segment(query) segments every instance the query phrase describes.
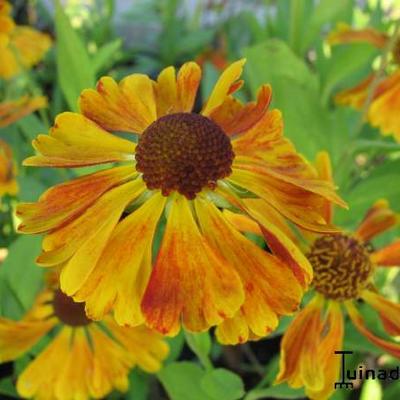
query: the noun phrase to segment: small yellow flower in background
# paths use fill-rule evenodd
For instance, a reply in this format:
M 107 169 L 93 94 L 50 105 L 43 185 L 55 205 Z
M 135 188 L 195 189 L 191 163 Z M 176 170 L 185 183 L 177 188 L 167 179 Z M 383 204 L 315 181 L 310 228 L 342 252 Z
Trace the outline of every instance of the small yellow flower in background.
M 400 106 L 400 38 L 395 45 L 391 57 L 393 62 L 396 66 L 395 70 L 380 81 L 372 94 L 371 101 L 367 111 L 367 119 L 371 125 L 380 129 L 383 135 L 393 135 L 396 141 L 400 142 L 400 119 L 398 113 Z M 332 45 L 361 42 L 369 43 L 379 49 L 384 49 L 387 45 L 390 38 L 387 34 L 368 28 L 360 30 L 353 30 L 347 25 L 341 24 L 336 31 L 332 32 L 328 37 L 328 42 Z M 350 106 L 358 110 L 363 110 L 365 104 L 367 100 L 370 87 L 375 78 L 375 73 L 373 73 L 353 88 L 348 89 L 341 92 L 336 95 L 335 100 L 337 104 Z
M 278 325 L 278 317 L 295 311 L 313 274 L 309 262 L 275 221 L 285 218 L 306 229 L 319 232 L 335 232 L 336 228 L 328 224 L 318 211 L 326 200 L 346 206 L 335 193 L 333 185 L 318 178 L 317 173 L 295 150 L 293 146 L 282 134 L 282 117 L 278 110 L 269 110 L 272 89 L 267 85 L 261 86 L 256 102 L 242 104 L 232 96 L 242 85 L 240 78 L 244 64 L 243 60 L 231 64 L 221 75 L 200 114 L 192 112 L 201 77 L 201 68 L 194 62 L 185 63 L 176 75 L 174 67 L 163 69 L 156 82 L 141 74 L 129 75 L 118 84 L 110 77 L 101 77 L 96 89 L 84 90 L 80 98 L 81 113 L 64 113 L 58 116 L 48 135 L 39 135 L 33 144 L 39 154 L 26 160 L 25 165 L 47 167 L 78 167 L 110 163 L 124 163 L 52 188 L 43 194 L 37 203 L 21 204 L 17 212 L 22 221 L 18 231 L 24 233 L 45 234 L 42 253 L 36 261 L 43 266 L 62 265 L 61 290 L 79 302 L 86 302 L 86 313 L 93 319 L 102 319 L 112 308 L 118 324 L 134 326 L 143 323 L 167 335 L 176 335 L 182 323 L 189 331 L 199 332 L 218 324 L 219 339 L 225 343 L 243 342 L 254 336 L 265 336 Z M 230 209 L 237 214 L 246 214 L 261 225 L 273 254 L 264 251 L 239 232 L 224 215 L 222 209 Z M 164 231 L 158 256 L 152 260 L 155 233 Z M 127 132 L 137 143 L 115 133 Z
M 39 109 L 47 106 L 47 98 L 43 96 L 38 96 L 32 97 L 28 96 L 24 96 L 18 99 L 0 102 L 0 128 L 6 127 L 20 119 L 26 116 Z
M 27 26 L 19 26 L 15 24 L 10 15 L 11 11 L 11 6 L 6 0 L 0 0 L 0 78 L 9 79 L 17 75 L 24 69 L 29 69 L 40 61 L 50 47 L 52 42 L 49 36 Z
M 366 338 L 389 354 L 400 358 L 400 343 L 391 342 L 378 337 L 369 330 L 357 308 L 357 300 L 362 300 L 377 311 L 385 329 L 389 335 L 400 336 L 400 305 L 386 299 L 378 293 L 373 283 L 373 276 L 377 267 L 400 266 L 400 239 L 379 250 L 371 250 L 369 243 L 372 238 L 398 224 L 399 218 L 389 207 L 386 201 L 380 200 L 367 213 L 364 219 L 354 233 L 344 233 L 329 235 L 318 235 L 310 245 L 308 256 L 314 271 L 314 278 L 312 284 L 316 292 L 312 300 L 294 319 L 282 338 L 280 368 L 277 383 L 285 381 L 292 387 L 305 387 L 307 396 L 313 399 L 327 399 L 334 390 L 334 382 L 338 380 L 340 369 L 340 358 L 334 354 L 334 350 L 342 350 L 344 332 L 343 313 L 346 311 L 354 325 Z M 318 162 L 322 176 L 330 179 L 330 163 L 326 153 L 321 153 Z M 325 209 L 327 216 L 332 214 L 331 206 L 327 204 Z
M 133 328 L 119 327 L 109 315 L 100 325 L 86 318 L 83 304 L 76 303 L 59 290 L 47 289 L 39 295 L 34 306 L 21 321 L 14 321 L 0 317 L 0 363 L 16 359 L 26 353 L 48 333 L 52 330 L 56 333 L 48 344 L 25 369 L 19 376 L 16 384 L 19 395 L 24 398 L 68 400 L 73 398 L 85 400 L 91 398 L 102 398 L 115 389 L 124 392 L 129 388 L 128 374 L 133 367 L 138 366 L 146 372 L 155 373 L 161 368 L 161 362 L 168 356 L 169 348 L 160 335 L 143 326 Z
M 16 165 L 14 161 L 12 151 L 8 144 L 2 140 L 0 140 L 0 197 L 6 194 L 12 195 L 13 196 L 17 194 L 19 189 L 18 184 L 16 180 Z

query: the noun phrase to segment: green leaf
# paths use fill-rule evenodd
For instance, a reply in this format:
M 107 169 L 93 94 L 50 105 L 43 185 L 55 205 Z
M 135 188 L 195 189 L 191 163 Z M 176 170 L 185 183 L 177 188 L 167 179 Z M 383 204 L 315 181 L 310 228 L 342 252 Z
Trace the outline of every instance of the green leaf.
M 126 394 L 126 398 L 130 399 L 131 398 L 137 400 L 147 400 L 149 395 L 150 385 L 150 379 L 149 375 L 135 368 L 129 375 L 129 388 Z
M 216 400 L 236 400 L 241 398 L 245 393 L 244 389 L 244 385 L 240 377 L 232 372 L 221 368 L 222 369 L 217 369 L 207 372 L 201 381 L 201 386 L 210 397 Z
M 16 391 L 15 386 L 13 382 L 12 377 L 10 377 L 0 380 L 0 396 L 2 396 L 2 395 L 11 397 L 16 398 L 20 398 Z
M 42 284 L 43 270 L 35 265 L 35 259 L 40 252 L 41 244 L 41 238 L 37 236 L 21 236 L 9 247 L 9 254 L 2 265 L 2 267 L 5 279 L 16 298 L 25 311 L 31 307 L 35 297 Z
M 95 83 L 95 77 L 93 69 L 91 65 L 90 59 L 84 44 L 78 34 L 72 27 L 68 18 L 63 10 L 59 0 L 56 0 L 55 24 L 56 28 L 57 46 L 57 65 L 58 79 L 65 98 L 71 110 L 78 111 L 77 100 L 80 94 L 83 89 L 93 87 Z
M 118 38 L 104 45 L 96 52 L 92 58 L 92 67 L 96 74 L 102 70 L 106 66 L 110 63 L 110 59 L 112 59 L 116 53 L 120 50 L 122 43 L 122 39 Z
M 267 398 L 284 399 L 300 399 L 305 397 L 303 389 L 293 389 L 285 384 L 281 384 L 276 386 L 272 386 L 268 388 L 262 389 L 255 389 L 248 393 L 244 400 L 255 400 Z
M 192 333 L 185 331 L 185 335 L 186 341 L 191 350 L 196 354 L 205 368 L 212 368 L 212 365 L 209 359 L 209 355 L 211 348 L 211 340 L 210 336 L 208 332 L 198 333 Z
M 193 362 L 177 362 L 176 363 L 172 363 L 166 366 L 158 373 L 158 377 L 169 396 L 170 400 L 215 400 L 207 394 L 207 393 L 202 387 L 200 383 L 205 374 L 204 370 Z
M 181 330 L 179 334 L 176 336 L 172 338 L 168 338 L 166 339 L 168 343 L 170 350 L 167 360 L 164 362 L 169 363 L 176 360 L 180 355 L 185 342 L 183 331 Z

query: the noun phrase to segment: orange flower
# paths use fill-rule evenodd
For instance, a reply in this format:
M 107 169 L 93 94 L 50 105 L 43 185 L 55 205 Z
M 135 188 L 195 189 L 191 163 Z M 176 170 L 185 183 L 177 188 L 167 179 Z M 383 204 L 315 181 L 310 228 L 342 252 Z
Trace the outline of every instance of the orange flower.
M 128 387 L 128 372 L 136 365 L 147 372 L 154 373 L 160 369 L 162 360 L 168 355 L 168 347 L 159 334 L 151 331 L 145 327 L 128 328 L 118 326 L 110 316 L 106 317 L 101 325 L 91 321 L 86 317 L 83 304 L 76 303 L 60 291 L 48 289 L 39 295 L 33 309 L 27 313 L 21 321 L 14 321 L 0 317 L 0 362 L 15 360 L 27 352 L 52 330 L 55 334 L 45 349 L 41 351 L 19 376 L 17 382 L 17 391 L 22 398 L 69 400 L 73 398 L 85 400 L 91 398 L 103 398 L 113 390 L 126 391 Z
M 400 142 L 400 120 L 398 116 L 398 111 L 400 107 L 400 69 L 397 67 L 395 71 L 382 79 L 378 84 L 371 97 L 371 101 L 367 111 L 367 119 L 371 125 L 380 129 L 383 135 L 393 135 L 396 140 Z M 332 45 L 359 42 L 366 42 L 380 49 L 385 48 L 388 44 L 390 37 L 387 35 L 370 28 L 359 30 L 352 30 L 348 25 L 342 24 L 337 29 L 328 36 L 328 42 Z M 335 98 L 336 104 L 349 106 L 362 111 L 367 100 L 371 84 L 375 78 L 375 73 L 369 76 L 356 86 L 338 93 Z M 398 40 L 392 53 L 392 60 L 397 66 L 400 64 L 400 40 Z
M 373 284 L 373 278 L 376 268 L 400 265 L 400 239 L 380 250 L 371 250 L 369 243 L 375 236 L 393 227 L 399 222 L 399 218 L 388 206 L 386 201 L 380 200 L 367 213 L 364 219 L 354 233 L 343 233 L 331 235 L 318 235 L 309 248 L 308 256 L 314 271 L 314 278 L 312 284 L 315 290 L 315 295 L 308 305 L 297 315 L 283 336 L 281 347 L 280 371 L 276 381 L 278 384 L 286 380 L 291 387 L 305 387 L 307 396 L 316 400 L 329 398 L 334 390 L 334 382 L 338 380 L 340 369 L 340 359 L 333 351 L 342 349 L 343 337 L 343 312 L 346 311 L 356 328 L 370 341 L 392 355 L 400 358 L 400 343 L 391 342 L 378 337 L 369 330 L 357 308 L 358 300 L 363 300 L 379 313 L 380 318 L 388 334 L 394 336 L 400 336 L 400 305 L 386 299 L 378 293 Z M 319 165 L 324 169 L 326 178 L 330 173 L 329 158 L 323 153 L 319 158 Z M 330 205 L 327 204 L 326 211 L 331 215 Z
M 16 180 L 16 166 L 13 159 L 12 151 L 8 144 L 2 140 L 0 140 L 0 196 L 8 194 L 13 196 L 17 194 L 19 189 L 18 184 Z
M 0 103 L 0 128 L 6 127 L 29 114 L 39 109 L 47 106 L 47 101 L 46 97 L 42 96 L 31 97 L 27 96 L 24 96 L 16 100 L 5 101 Z
M 22 69 L 29 69 L 40 61 L 51 45 L 51 40 L 49 36 L 27 26 L 17 26 L 10 16 L 11 10 L 10 4 L 4 0 L 0 0 L 0 78 L 9 79 L 20 73 Z
M 311 268 L 303 255 L 275 222 L 279 218 L 286 218 L 304 228 L 319 232 L 337 231 L 316 211 L 325 199 L 343 205 L 343 201 L 335 194 L 333 185 L 318 179 L 315 169 L 296 153 L 292 144 L 282 136 L 282 119 L 279 110 L 268 110 L 272 92 L 268 84 L 261 87 L 256 101 L 243 105 L 231 95 L 243 85 L 239 79 L 244 64 L 243 60 L 234 63 L 223 72 L 200 114 L 191 112 L 201 78 L 201 69 L 192 61 L 183 65 L 176 77 L 174 67 L 163 69 L 156 82 L 141 74 L 129 75 L 118 84 L 110 77 L 101 78 L 95 90 L 84 90 L 80 98 L 81 113 L 64 113 L 58 116 L 48 135 L 39 135 L 33 144 L 38 154 L 24 161 L 26 166 L 77 167 L 118 162 L 124 164 L 88 175 L 50 189 L 34 204 L 20 204 L 17 212 L 22 221 L 18 231 L 26 233 L 46 234 L 38 264 L 45 266 L 63 265 L 60 288 L 77 301 L 85 301 L 87 314 L 93 319 L 101 319 L 112 308 L 118 324 L 134 326 L 143 323 L 167 335 L 176 335 L 182 323 L 190 331 L 203 331 L 235 316 L 235 323 L 226 327 L 225 342 L 243 342 L 254 333 L 262 337 L 276 327 L 278 316 L 295 311 L 311 277 Z M 224 209 L 249 216 L 261 225 L 273 254 L 262 250 L 244 236 L 225 218 Z M 152 261 L 152 250 L 157 250 L 156 233 L 162 240 L 157 257 Z M 260 198 L 257 210 L 247 199 Z M 123 138 L 115 132 L 128 132 Z

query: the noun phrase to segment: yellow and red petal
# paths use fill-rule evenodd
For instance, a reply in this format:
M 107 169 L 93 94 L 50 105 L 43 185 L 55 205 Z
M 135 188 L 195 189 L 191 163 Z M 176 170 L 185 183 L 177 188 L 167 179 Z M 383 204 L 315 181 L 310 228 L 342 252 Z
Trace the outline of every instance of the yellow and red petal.
M 119 221 L 126 206 L 143 192 L 144 186 L 141 181 L 131 181 L 109 191 L 101 197 L 78 218 L 66 225 L 46 236 L 43 242 L 43 252 L 38 258 L 37 263 L 47 266 L 51 266 L 65 263 L 60 276 L 61 288 L 67 295 L 72 296 L 83 284 L 95 266 L 107 244 L 113 230 Z
M 379 250 L 375 251 L 371 254 L 371 259 L 373 263 L 379 266 L 400 266 L 400 240 L 398 240 Z
M 390 335 L 395 336 L 400 336 L 400 304 L 395 303 L 374 292 L 369 290 L 364 290 L 361 296 L 363 300 L 364 300 L 378 312 L 385 328 Z
M 167 224 L 162 244 L 142 302 L 142 309 L 147 325 L 166 335 L 174 335 L 178 333 L 181 320 L 187 330 L 197 332 L 207 330 L 212 326 L 220 323 L 225 319 L 233 316 L 243 303 L 244 295 L 240 278 L 232 266 L 226 264 L 225 260 L 214 251 L 199 231 L 191 211 L 189 202 L 182 195 L 175 195 L 171 200 Z
M 18 205 L 17 210 L 17 215 L 22 221 L 18 229 L 23 233 L 41 233 L 53 230 L 75 219 L 80 215 L 99 198 L 114 187 L 118 186 L 131 179 L 134 179 L 137 174 L 133 166 L 122 166 L 98 172 L 75 179 L 69 182 L 58 185 L 46 191 L 39 199 L 37 203 L 23 203 Z
M 134 365 L 138 366 L 145 371 L 149 373 L 154 373 L 161 369 L 163 359 L 164 360 L 169 354 L 169 347 L 160 334 L 151 330 L 143 325 L 141 326 L 130 328 L 117 325 L 112 318 L 107 318 L 105 323 L 115 339 L 126 349 L 133 361 Z
M 242 59 L 233 63 L 224 70 L 214 87 L 202 111 L 202 115 L 209 116 L 215 108 L 219 107 L 226 99 L 230 94 L 239 89 L 238 80 L 242 73 L 244 65 L 246 61 L 245 59 Z
M 236 213 L 226 209 L 223 212 L 224 218 L 228 221 L 237 229 L 242 232 L 247 232 L 262 236 L 262 232 L 258 224 L 254 220 L 243 214 Z
M 25 96 L 19 99 L 0 103 L 0 128 L 3 128 L 17 121 L 22 118 L 39 109 L 47 106 L 47 98 L 43 96 L 39 96 L 33 97 Z
M 87 89 L 82 92 L 79 101 L 80 109 L 83 115 L 95 122 L 105 130 L 114 131 L 132 132 L 138 134 L 142 133 L 157 117 L 153 83 L 146 75 L 138 74 L 132 74 L 123 79 L 118 85 L 111 77 L 103 77 L 97 82 L 96 90 L 92 89 Z
M 24 161 L 24 165 L 29 166 L 75 167 L 85 166 L 122 161 L 134 161 L 135 143 L 118 137 L 104 130 L 94 122 L 82 115 L 76 113 L 66 112 L 61 114 L 56 118 L 54 126 L 50 130 L 49 135 L 40 135 L 32 142 L 33 146 L 39 154 L 29 158 Z
M 281 261 L 277 257 L 266 252 L 245 237 L 230 224 L 219 210 L 209 200 L 195 199 L 195 208 L 201 229 L 206 239 L 225 259 L 226 263 L 234 267 L 241 279 L 245 294 L 245 300 L 240 312 L 252 332 L 259 337 L 265 336 L 277 327 L 278 315 L 285 315 L 293 313 L 299 305 L 303 292 L 302 288 L 290 268 Z M 238 344 L 242 339 L 242 333 L 239 331 L 234 342 L 228 344 Z M 224 244 L 230 243 L 229 248 Z
M 387 201 L 383 199 L 376 201 L 374 205 L 367 211 L 361 223 L 357 229 L 355 234 L 358 238 L 364 242 L 368 242 L 376 236 L 390 229 L 396 225 L 399 221 L 399 219 L 395 212 L 391 210 Z
M 370 86 L 375 78 L 374 74 L 369 76 L 363 80 L 357 85 L 349 89 L 344 90 L 336 94 L 335 98 L 335 102 L 339 105 L 349 106 L 357 110 L 362 110 L 366 102 L 368 95 L 368 90 Z
M 330 45 L 344 44 L 355 43 L 368 43 L 382 50 L 387 44 L 390 37 L 386 34 L 378 31 L 376 29 L 370 28 L 358 29 L 360 30 L 352 29 L 348 24 L 344 23 L 339 23 L 336 29 L 329 34 L 327 40 Z
M 371 332 L 366 326 L 361 314 L 357 310 L 355 306 L 352 302 L 346 302 L 345 305 L 348 313 L 353 323 L 358 330 L 362 334 L 370 341 L 374 344 L 395 357 L 400 358 L 400 343 L 390 342 L 378 337 Z
M 332 172 L 332 167 L 329 154 L 325 151 L 320 151 L 317 155 L 315 163 L 316 168 L 319 178 L 325 181 L 329 182 L 333 185 L 334 184 Z M 329 201 L 324 201 L 323 210 L 323 217 L 327 223 L 332 223 L 333 219 L 333 204 Z
M 275 382 L 280 383 L 287 381 L 289 385 L 296 388 L 305 385 L 312 390 L 321 390 L 323 387 L 323 375 L 322 370 L 318 364 L 318 346 L 323 326 L 321 312 L 322 314 L 323 301 L 320 296 L 316 296 L 294 319 L 285 333 L 281 343 L 280 369 Z
M 248 103 L 242 106 L 231 98 L 227 98 L 222 104 L 211 112 L 210 117 L 213 120 L 222 128 L 227 135 L 238 135 L 249 130 L 261 120 L 267 112 L 272 96 L 272 91 L 270 85 L 264 85 L 260 87 L 257 96 L 257 101 Z
M 100 320 L 113 308 L 115 320 L 121 325 L 135 326 L 141 324 L 143 320 L 140 304 L 151 273 L 151 254 L 153 239 L 159 219 L 165 206 L 166 198 L 160 194 L 156 194 L 146 201 L 143 205 L 121 221 L 115 228 L 99 261 L 84 285 L 75 296 L 75 300 L 86 301 L 86 312 L 91 319 Z

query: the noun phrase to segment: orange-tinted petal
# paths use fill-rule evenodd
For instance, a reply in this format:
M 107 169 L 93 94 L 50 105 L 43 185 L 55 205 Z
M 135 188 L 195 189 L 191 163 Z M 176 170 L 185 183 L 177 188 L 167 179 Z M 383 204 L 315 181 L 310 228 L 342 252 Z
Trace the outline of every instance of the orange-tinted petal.
M 132 74 L 125 78 L 118 84 L 110 77 L 104 77 L 100 79 L 95 90 L 91 89 L 87 89 L 82 92 L 79 101 L 81 112 L 88 118 L 95 122 L 103 128 L 112 131 L 119 131 L 137 133 L 142 133 L 156 118 L 156 107 L 154 95 L 153 83 L 146 75 L 138 74 Z
M 232 93 L 234 89 L 239 89 L 235 85 L 242 73 L 243 67 L 246 61 L 247 60 L 243 59 L 233 63 L 228 67 L 225 70 L 221 75 L 214 87 L 212 92 L 202 111 L 202 115 L 209 116 L 214 109 L 222 104 L 228 96 Z
M 9 145 L 4 141 L 0 139 L 0 196 L 5 195 L 3 194 L 16 195 L 18 192 L 19 188 L 18 184 L 16 180 L 16 166 L 13 158 L 13 154 L 11 149 Z
M 366 213 L 363 220 L 357 229 L 355 235 L 364 242 L 367 242 L 372 239 L 376 236 L 382 233 L 395 226 L 399 219 L 397 215 L 391 210 L 387 201 L 383 199 L 376 202 Z
M 387 44 L 389 37 L 384 33 L 382 33 L 372 28 L 366 28 L 358 30 L 353 29 L 347 24 L 343 23 L 339 23 L 336 29 L 329 34 L 327 40 L 330 45 L 344 44 L 353 43 L 368 43 L 382 50 Z
M 340 105 L 344 105 L 349 106 L 357 110 L 362 110 L 364 106 L 368 96 L 368 90 L 374 79 L 375 79 L 375 75 L 370 75 L 363 80 L 357 85 L 349 89 L 344 90 L 336 94 L 335 98 L 335 102 Z
M 19 227 L 19 231 L 23 233 L 41 233 L 52 230 L 76 218 L 89 207 L 101 196 L 112 188 L 121 184 L 135 177 L 136 172 L 133 166 L 123 166 L 102 171 L 78 178 L 69 182 L 58 185 L 46 191 L 39 199 L 37 203 L 23 203 L 18 205 L 17 210 L 17 215 L 23 221 Z
M 182 195 L 176 195 L 171 201 L 167 224 L 162 244 L 142 302 L 142 310 L 148 325 L 164 334 L 174 335 L 179 331 L 181 318 L 186 329 L 197 332 L 203 331 L 227 318 L 232 317 L 242 304 L 244 300 L 243 289 L 238 275 L 232 266 L 228 265 L 210 246 L 200 233 L 191 211 L 189 202 Z
M 315 163 L 319 178 L 325 181 L 330 182 L 333 186 L 332 168 L 330 158 L 328 153 L 324 151 L 320 151 L 317 155 Z M 332 223 L 333 219 L 333 204 L 328 201 L 324 201 L 323 210 L 323 217 L 327 223 Z
M 27 115 L 28 115 L 36 110 L 47 106 L 47 98 L 43 96 L 31 97 L 25 96 L 17 100 L 9 101 L 0 103 L 0 128 L 3 128 L 17 121 Z
M 113 307 L 115 320 L 122 325 L 137 325 L 143 322 L 143 317 L 141 312 L 140 305 L 151 271 L 151 252 L 153 239 L 158 222 L 165 205 L 166 198 L 159 194 L 155 194 L 152 198 L 148 199 L 141 207 L 125 218 L 118 224 L 111 236 L 103 254 L 84 286 L 76 293 L 75 300 L 86 301 L 86 311 L 89 317 L 96 320 L 102 319 L 109 310 Z
M 355 326 L 360 332 L 362 334 L 370 341 L 377 346 L 381 348 L 388 353 L 396 357 L 400 358 L 400 343 L 390 342 L 378 337 L 368 330 L 363 319 L 361 315 L 357 310 L 355 306 L 352 302 L 346 302 L 345 305 L 349 315 L 352 321 Z
M 253 233 L 257 235 L 262 236 L 262 232 L 258 224 L 254 220 L 243 214 L 235 213 L 227 209 L 223 210 L 224 218 L 228 221 L 240 231 L 243 232 L 248 232 Z
M 32 142 L 33 146 L 40 154 L 36 156 L 30 157 L 24 161 L 24 165 L 33 166 L 72 167 L 77 167 L 129 160 L 133 163 L 135 147 L 134 143 L 111 134 L 100 127 L 89 119 L 80 114 L 66 112 L 61 114 L 56 118 L 54 126 L 50 130 L 49 135 L 40 135 Z
M 371 258 L 373 262 L 377 265 L 382 266 L 400 266 L 400 240 L 398 240 L 393 243 L 379 250 L 375 251 L 371 254 Z
M 272 93 L 270 85 L 264 85 L 259 89 L 256 102 L 250 102 L 238 108 L 231 115 L 232 105 L 232 100 L 229 98 L 211 112 L 210 117 L 213 120 L 222 128 L 227 135 L 234 135 L 242 133 L 252 128 L 255 124 L 259 122 L 267 112 L 272 97 Z
M 302 295 L 302 289 L 290 268 L 276 257 L 264 251 L 237 231 L 223 216 L 221 212 L 211 203 L 206 200 L 195 199 L 195 207 L 202 232 L 207 240 L 225 259 L 227 264 L 232 265 L 240 276 L 245 292 L 245 301 L 241 309 L 244 320 L 254 334 L 259 337 L 263 337 L 276 328 L 278 321 L 278 315 L 290 314 L 297 309 Z M 243 340 L 243 335 L 240 329 L 234 341 L 228 344 L 236 344 Z M 217 329 L 217 337 L 219 328 L 223 329 L 224 321 Z M 230 246 L 225 245 L 230 242 Z
M 382 296 L 374 292 L 366 290 L 362 294 L 362 298 L 378 312 L 385 327 L 388 333 L 393 336 L 400 336 L 400 304 L 394 303 L 386 299 Z

